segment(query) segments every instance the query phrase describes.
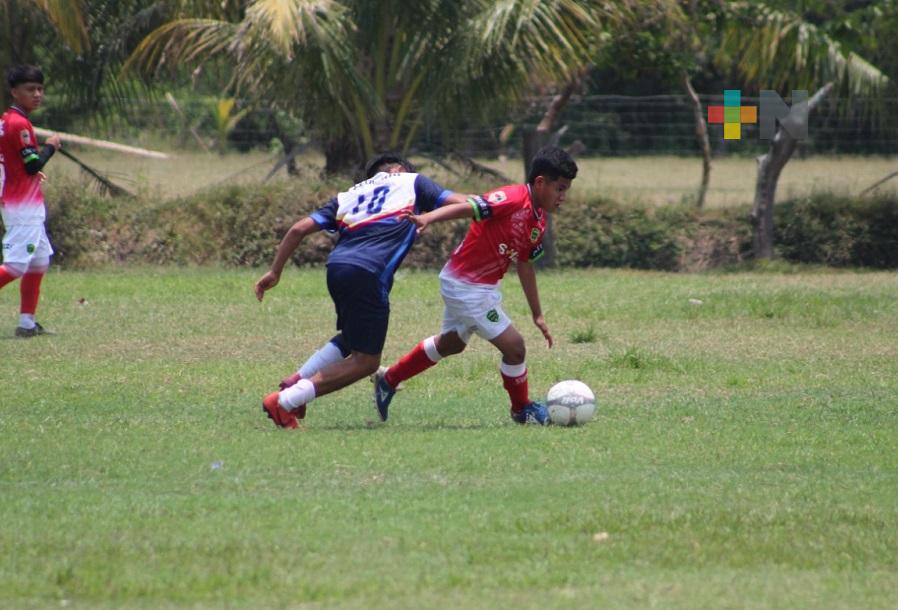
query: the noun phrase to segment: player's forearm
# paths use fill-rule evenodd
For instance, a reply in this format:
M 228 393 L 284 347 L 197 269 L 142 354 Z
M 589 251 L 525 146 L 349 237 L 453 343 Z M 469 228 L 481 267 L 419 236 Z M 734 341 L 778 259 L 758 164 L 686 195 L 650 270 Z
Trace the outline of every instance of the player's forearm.
M 535 318 L 542 315 L 541 305 L 538 290 L 535 270 L 532 264 L 519 262 L 517 265 L 517 272 L 524 293 L 533 317 Z
M 428 224 L 445 221 L 463 218 L 472 218 L 474 215 L 471 204 L 464 198 L 459 202 L 449 204 L 427 213 L 421 216 L 426 220 Z
M 280 243 L 271 266 L 271 271 L 279 276 L 301 242 L 306 236 L 318 230 L 318 226 L 312 218 L 306 217 L 294 224 L 288 231 Z

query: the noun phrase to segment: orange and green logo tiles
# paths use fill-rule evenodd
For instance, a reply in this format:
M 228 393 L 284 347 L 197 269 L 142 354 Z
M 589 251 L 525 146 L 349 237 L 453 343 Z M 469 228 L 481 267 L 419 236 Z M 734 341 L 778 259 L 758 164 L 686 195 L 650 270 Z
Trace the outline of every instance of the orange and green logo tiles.
M 741 124 L 757 124 L 757 106 L 741 106 L 741 90 L 724 90 L 724 106 L 708 106 L 708 122 L 714 124 L 724 124 L 724 140 L 736 140 L 741 139 Z

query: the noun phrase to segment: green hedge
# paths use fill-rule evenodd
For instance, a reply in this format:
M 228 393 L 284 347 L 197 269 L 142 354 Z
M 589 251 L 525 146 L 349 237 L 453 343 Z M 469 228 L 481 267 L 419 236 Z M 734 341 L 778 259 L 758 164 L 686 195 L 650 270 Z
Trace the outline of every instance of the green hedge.
M 657 208 L 619 205 L 608 200 L 566 203 L 563 212 L 556 217 L 558 261 L 560 266 L 586 267 L 597 266 L 677 271 L 682 270 L 697 270 L 739 262 L 747 256 L 751 240 L 750 228 L 747 222 L 747 210 L 738 209 L 700 213 L 696 210 L 682 205 Z
M 785 202 L 775 207 L 775 239 L 779 256 L 791 261 L 841 266 L 884 268 L 898 268 L 898 198 L 893 195 L 873 198 L 852 198 L 827 194 Z
M 337 191 L 337 184 L 284 182 L 261 186 L 230 186 L 159 204 L 150 193 L 131 199 L 109 200 L 73 183 L 57 184 L 48 195 L 50 214 L 47 226 L 57 252 L 57 262 L 74 268 L 125 262 L 160 264 L 219 264 L 235 266 L 263 266 L 270 263 L 279 240 L 294 221 L 313 210 Z M 686 206 L 651 207 L 625 206 L 606 200 L 568 201 L 555 219 L 559 265 L 573 267 L 605 266 L 678 271 L 693 271 L 733 264 L 750 258 L 751 234 L 747 207 L 699 212 Z M 776 210 L 777 255 L 789 261 L 842 266 L 898 267 L 898 197 L 852 199 L 825 194 L 779 203 Z M 432 226 L 408 256 L 405 266 L 415 268 L 439 268 L 464 235 L 466 223 L 454 222 Z M 293 259 L 299 265 L 322 265 L 332 247 L 333 237 L 321 232 L 306 240 Z

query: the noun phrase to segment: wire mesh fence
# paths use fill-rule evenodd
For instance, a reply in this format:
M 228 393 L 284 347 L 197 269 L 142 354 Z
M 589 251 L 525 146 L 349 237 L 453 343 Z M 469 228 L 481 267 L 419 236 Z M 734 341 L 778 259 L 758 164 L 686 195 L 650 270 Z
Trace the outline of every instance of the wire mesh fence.
M 684 95 L 625 96 L 617 95 L 594 95 L 573 98 L 564 109 L 557 126 L 561 130 L 560 145 L 575 148 L 581 156 L 614 157 L 657 155 L 693 156 L 699 154 L 692 106 Z M 155 140 L 173 141 L 181 146 L 217 149 L 262 149 L 280 145 L 278 136 L 287 133 L 294 141 L 303 141 L 310 129 L 285 113 L 268 110 L 245 111 L 238 120 L 231 121 L 241 109 L 240 102 L 231 107 L 230 114 L 224 114 L 218 99 L 184 100 L 176 110 L 170 102 L 158 100 L 134 100 L 126 117 L 108 118 L 89 127 L 100 138 L 105 131 L 109 136 L 145 143 Z M 854 99 L 849 102 L 831 97 L 809 115 L 808 139 L 801 142 L 797 155 L 898 155 L 898 98 Z M 472 157 L 488 158 L 520 156 L 522 130 L 535 127 L 549 98 L 533 98 L 529 105 L 530 111 L 512 119 L 491 124 L 471 124 L 463 129 L 424 124 L 413 141 L 411 150 L 422 153 L 456 150 Z M 724 140 L 722 125 L 711 123 L 708 127 L 713 154 L 717 157 L 755 155 L 765 150 L 770 142 L 760 139 L 758 124 L 742 124 L 741 139 Z M 708 106 L 723 103 L 723 95 L 700 95 L 705 118 Z M 742 104 L 758 106 L 759 97 L 742 97 Z

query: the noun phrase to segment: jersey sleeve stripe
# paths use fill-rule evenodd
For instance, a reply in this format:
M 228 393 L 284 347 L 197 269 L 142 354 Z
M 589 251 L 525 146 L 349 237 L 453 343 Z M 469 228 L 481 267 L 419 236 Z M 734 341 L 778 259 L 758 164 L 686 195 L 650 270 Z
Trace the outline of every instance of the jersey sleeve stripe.
M 310 214 L 309 217 L 317 224 L 323 229 L 330 232 L 334 232 L 336 230 L 326 217 L 325 217 L 317 211 Z
M 441 192 L 437 199 L 434 207 L 440 207 L 445 201 L 452 193 L 453 191 L 446 189 Z

